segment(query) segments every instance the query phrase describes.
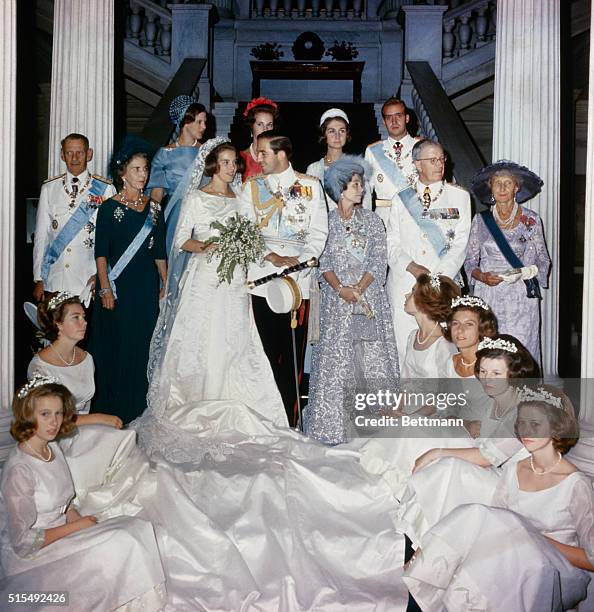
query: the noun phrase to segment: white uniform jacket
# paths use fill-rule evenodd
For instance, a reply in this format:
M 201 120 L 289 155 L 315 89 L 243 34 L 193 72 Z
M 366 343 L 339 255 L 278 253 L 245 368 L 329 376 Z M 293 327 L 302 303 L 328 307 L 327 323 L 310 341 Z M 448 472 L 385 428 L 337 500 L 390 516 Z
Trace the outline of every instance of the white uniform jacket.
M 44 183 L 41 189 L 37 212 L 33 254 L 33 273 L 34 281 L 42 280 L 42 267 L 45 251 L 61 231 L 74 213 L 78 206 L 89 198 L 89 189 L 93 180 L 101 182 L 102 200 L 111 197 L 116 193 L 110 181 L 96 175 L 92 176 L 86 171 L 79 176 L 79 192 L 74 198 L 69 195 L 72 191 L 72 175 L 67 173 L 49 180 Z M 95 229 L 97 211 L 95 210 L 88 223 L 74 237 L 51 267 L 44 289 L 49 292 L 68 291 L 76 295 L 80 295 L 91 277 L 97 273 L 94 255 Z
M 241 196 L 241 209 L 251 217 L 255 216 L 266 243 L 266 254 L 274 252 L 282 256 L 295 256 L 302 262 L 314 257 L 319 258 L 324 248 L 328 232 L 328 223 L 326 207 L 319 180 L 315 177 L 295 172 L 291 166 L 286 170 L 277 175 L 261 175 L 250 177 L 245 183 Z M 265 260 L 261 265 L 253 263 L 247 276 L 250 281 L 282 270 Z M 304 299 L 308 299 L 311 270 L 305 270 L 292 276 L 298 282 Z M 266 293 L 266 285 L 249 290 L 252 294 L 264 297 Z

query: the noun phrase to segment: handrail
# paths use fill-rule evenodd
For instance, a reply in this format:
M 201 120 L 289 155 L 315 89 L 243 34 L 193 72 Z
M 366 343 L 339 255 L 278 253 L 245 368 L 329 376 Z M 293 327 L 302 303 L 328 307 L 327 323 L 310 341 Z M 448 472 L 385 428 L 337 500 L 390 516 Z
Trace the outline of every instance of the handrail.
M 130 0 L 130 4 L 140 6 L 146 10 L 151 12 L 162 20 L 166 23 L 171 23 L 172 19 L 171 12 L 170 10 L 158 4 L 152 0 Z
M 458 183 L 468 189 L 473 176 L 485 165 L 485 161 L 481 153 L 468 132 L 466 127 L 428 62 L 407 61 L 406 65 L 417 94 L 417 103 L 422 104 L 421 115 L 419 119 L 430 124 L 434 134 L 454 161 L 453 173 Z M 476 202 L 476 211 L 484 210 L 484 205 Z

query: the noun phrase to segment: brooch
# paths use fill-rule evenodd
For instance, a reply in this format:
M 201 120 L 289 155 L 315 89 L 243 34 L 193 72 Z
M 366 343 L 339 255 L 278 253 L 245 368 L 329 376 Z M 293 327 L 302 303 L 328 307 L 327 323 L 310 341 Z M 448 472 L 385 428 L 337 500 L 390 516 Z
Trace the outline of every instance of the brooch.
M 149 239 L 148 246 L 148 248 L 149 250 L 153 248 L 154 244 L 154 237 L 151 235 Z
M 113 215 L 115 219 L 119 222 L 121 222 L 121 221 L 125 215 L 125 211 L 119 206 L 115 208 Z
M 161 208 L 160 204 L 152 200 L 149 203 L 150 209 L 150 213 L 153 225 L 156 225 L 158 221 L 158 217 L 160 212 L 161 212 Z

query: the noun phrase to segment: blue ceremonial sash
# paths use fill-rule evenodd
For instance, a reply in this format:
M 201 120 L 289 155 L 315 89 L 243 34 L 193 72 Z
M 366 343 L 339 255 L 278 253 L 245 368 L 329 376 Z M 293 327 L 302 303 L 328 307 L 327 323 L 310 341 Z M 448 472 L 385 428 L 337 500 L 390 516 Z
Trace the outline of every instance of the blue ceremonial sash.
M 151 232 L 154 226 L 152 211 L 149 210 L 143 225 L 135 237 L 113 267 L 108 272 L 108 276 L 115 299 L 117 297 L 115 281 L 134 257 L 143 243 Z
M 414 188 L 409 187 L 398 193 L 399 197 L 406 209 L 417 224 L 422 232 L 426 234 L 435 251 L 440 258 L 447 252 L 447 241 L 441 230 L 435 222 L 427 217 L 423 217 L 423 208 Z
M 390 180 L 393 184 L 397 192 L 410 186 L 407 178 L 396 164 L 396 163 L 385 156 L 382 140 L 376 144 L 369 147 L 375 159 L 383 172 Z
M 511 248 L 505 236 L 493 217 L 491 210 L 487 210 L 480 213 L 485 224 L 499 249 L 512 268 L 520 268 L 525 267 L 523 263 Z M 524 280 L 526 287 L 528 298 L 542 299 L 539 282 L 537 278 Z
M 41 277 L 45 286 L 47 286 L 50 268 L 59 258 L 67 246 L 89 221 L 93 214 L 97 209 L 99 205 L 96 200 L 93 204 L 89 200 L 89 195 L 101 199 L 107 188 L 103 182 L 97 179 L 92 179 L 87 199 L 81 202 L 68 221 L 50 245 L 46 248 L 43 259 L 41 269 Z
M 258 205 L 253 202 L 256 216 L 259 225 L 262 229 L 266 227 L 271 227 L 272 223 L 276 222 L 277 231 L 279 227 L 282 214 L 282 207 L 276 207 L 273 202 L 265 209 L 261 208 L 261 205 L 265 202 L 274 198 L 274 195 L 271 191 L 265 179 L 261 178 L 259 179 L 253 179 L 256 183 L 258 188 Z M 265 222 L 264 224 L 260 226 L 261 222 Z M 274 217 L 277 217 L 275 221 Z

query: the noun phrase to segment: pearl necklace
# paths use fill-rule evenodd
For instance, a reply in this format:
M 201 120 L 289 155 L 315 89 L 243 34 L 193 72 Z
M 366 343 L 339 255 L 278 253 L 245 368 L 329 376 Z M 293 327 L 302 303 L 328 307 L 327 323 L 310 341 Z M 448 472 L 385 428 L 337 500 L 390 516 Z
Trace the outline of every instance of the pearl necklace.
M 541 471 L 536 471 L 533 460 L 533 455 L 530 456 L 530 465 L 531 469 L 535 475 L 539 476 L 547 474 L 553 471 L 560 463 L 562 459 L 562 455 L 561 452 L 557 451 L 558 456 L 558 460 L 554 464 L 548 468 L 544 469 Z
M 514 205 L 511 212 L 510 216 L 506 220 L 502 219 L 497 209 L 496 205 L 494 206 L 493 215 L 496 221 L 501 229 L 509 229 L 513 226 L 518 209 L 518 204 L 514 200 Z
M 432 329 L 427 335 L 425 339 L 422 342 L 419 338 L 419 336 L 420 330 L 417 330 L 416 339 L 418 344 L 422 346 L 423 345 L 430 339 L 433 333 L 439 324 L 439 320 Z
M 473 367 L 477 360 L 476 357 L 474 361 L 470 363 L 466 363 L 463 358 L 461 354 L 460 353 L 460 358 L 461 364 L 465 367 Z
M 51 448 L 50 449 L 48 445 L 46 447 L 49 453 L 49 455 L 47 459 L 43 457 L 43 455 L 37 451 L 26 441 L 24 441 L 24 443 L 34 454 L 36 456 L 42 460 L 42 461 L 47 462 L 51 461 L 52 457 L 52 453 Z
M 73 347 L 72 359 L 69 362 L 64 359 L 60 353 L 53 345 L 54 344 L 50 344 L 50 347 L 55 353 L 62 362 L 67 366 L 72 366 L 74 363 L 76 356 L 76 346 Z
M 195 147 L 198 142 L 198 141 L 197 137 L 191 145 L 184 145 L 180 143 L 179 139 L 175 141 L 175 146 L 176 148 L 184 146 Z

